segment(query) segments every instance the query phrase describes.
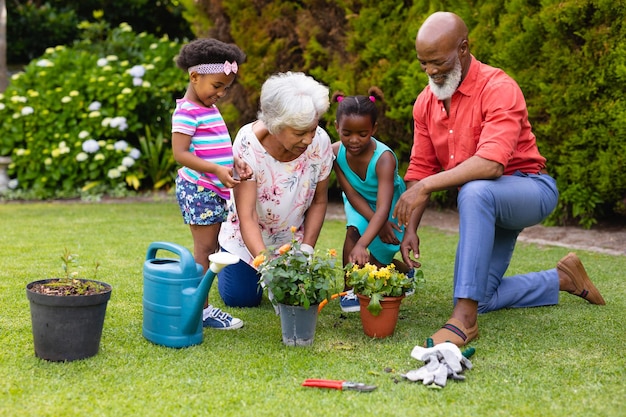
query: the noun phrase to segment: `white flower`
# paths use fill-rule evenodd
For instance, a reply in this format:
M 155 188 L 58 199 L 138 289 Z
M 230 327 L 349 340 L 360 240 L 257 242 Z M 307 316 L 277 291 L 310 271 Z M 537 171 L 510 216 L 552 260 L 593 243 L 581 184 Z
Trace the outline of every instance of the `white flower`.
M 91 111 L 88 115 L 89 118 L 95 118 L 100 117 L 101 113 L 98 111 Z
M 52 160 L 51 158 L 47 158 L 44 160 L 44 164 L 47 166 L 48 166 L 52 164 Z
M 146 88 L 150 88 L 151 87 L 151 83 L 148 81 L 143 81 L 142 86 L 142 87 Z
M 109 127 L 109 126 L 111 122 L 112 118 L 108 117 L 106 117 L 102 120 L 101 125 L 104 127 Z
M 110 169 L 107 174 L 108 177 L 112 179 L 119 178 L 121 175 L 120 171 L 117 169 Z
M 33 108 L 29 106 L 24 106 L 26 107 L 22 108 L 21 113 L 24 116 L 29 115 L 34 113 L 34 109 Z
M 103 67 L 107 65 L 108 64 L 108 60 L 105 58 L 100 58 L 99 60 L 98 58 L 97 64 L 99 67 Z
M 131 76 L 140 78 L 144 76 L 146 71 L 143 65 L 136 65 L 129 69 L 128 71 Z
M 10 101 L 14 103 L 19 103 L 17 102 L 23 103 L 27 102 L 27 98 L 22 96 L 12 96 L 10 99 Z
M 65 154 L 70 152 L 70 148 L 67 145 L 65 141 L 63 141 L 59 143 L 59 150 L 61 154 Z
M 127 172 L 128 170 L 129 169 L 125 166 L 123 165 L 119 165 L 121 166 L 118 166 L 117 170 L 121 173 Z
M 70 90 L 69 96 L 71 97 L 75 97 L 79 95 L 79 92 L 76 90 L 72 90 L 71 92 Z
M 118 140 L 120 141 L 115 142 L 114 147 L 115 150 L 122 151 L 128 148 L 128 144 L 127 142 L 123 140 Z
M 37 60 L 36 66 L 41 67 L 50 67 L 54 66 L 54 63 L 47 59 L 42 59 L 38 61 Z
M 84 131 L 79 132 L 78 137 L 82 140 L 90 136 L 90 133 L 88 131 L 82 130 Z
M 4 103 L 0 103 L 0 110 L 4 110 L 6 107 Z
M 94 101 L 89 105 L 88 110 L 91 111 L 96 111 L 100 110 L 101 106 L 101 103 L 97 101 Z
M 134 165 L 135 161 L 132 157 L 127 156 L 122 159 L 122 165 L 126 167 L 130 167 Z
M 138 77 L 134 77 L 136 78 L 133 78 L 133 86 L 138 87 L 143 85 L 143 79 Z
M 83 152 L 79 152 L 81 153 L 77 154 L 76 159 L 78 162 L 82 162 L 88 159 L 88 157 L 87 153 Z
M 135 148 L 134 148 L 130 151 L 129 156 L 132 158 L 136 160 L 141 156 L 141 154 L 139 150 Z
M 93 153 L 97 152 L 100 148 L 98 142 L 93 139 L 89 139 L 84 142 L 83 141 L 82 147 L 83 151 L 89 153 Z
M 19 184 L 18 179 L 12 179 L 10 180 L 9 180 L 8 184 L 7 184 L 10 189 L 16 189 L 18 185 Z
M 94 156 L 94 160 L 97 161 L 105 160 L 105 156 L 101 153 L 98 153 Z
M 122 116 L 117 116 L 119 117 L 114 117 L 110 122 L 110 127 L 114 128 L 118 128 L 118 130 L 122 131 L 126 130 L 128 126 L 127 123 L 126 118 Z
M 109 55 L 105 58 L 109 61 L 117 61 L 119 58 L 115 55 Z
M 64 96 L 61 100 L 61 102 L 65 104 L 70 102 L 72 100 L 71 97 L 67 96 Z
M 123 94 L 131 94 L 132 92 L 132 90 L 130 88 L 126 87 L 127 88 L 123 88 L 121 92 Z

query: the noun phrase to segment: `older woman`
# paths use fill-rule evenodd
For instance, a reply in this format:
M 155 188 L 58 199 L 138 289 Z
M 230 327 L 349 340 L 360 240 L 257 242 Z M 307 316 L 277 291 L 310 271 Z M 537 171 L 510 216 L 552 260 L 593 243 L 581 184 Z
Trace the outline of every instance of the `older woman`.
M 253 171 L 252 178 L 242 182 L 233 190 L 234 202 L 230 207 L 227 221 L 222 226 L 219 236 L 221 249 L 240 256 L 241 260 L 238 264 L 227 266 L 218 275 L 218 288 L 225 305 L 241 307 L 259 306 L 263 292 L 258 285 L 259 277 L 255 268 L 251 266 L 252 260 L 268 246 L 279 246 L 292 240 L 291 226 L 296 228 L 296 237 L 302 244 L 302 248 L 312 252 L 320 233 L 326 212 L 328 183 L 333 161 L 333 154 L 329 135 L 318 126 L 319 118 L 329 107 L 329 89 L 303 73 L 278 73 L 269 78 L 262 87 L 258 120 L 242 127 L 237 134 L 233 146 L 233 154 L 247 163 Z

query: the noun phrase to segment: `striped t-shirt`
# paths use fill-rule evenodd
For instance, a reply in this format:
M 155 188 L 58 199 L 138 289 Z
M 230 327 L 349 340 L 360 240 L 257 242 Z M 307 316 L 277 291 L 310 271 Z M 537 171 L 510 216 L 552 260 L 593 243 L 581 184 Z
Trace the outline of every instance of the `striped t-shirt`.
M 226 125 L 218 109 L 214 105 L 208 108 L 197 104 L 186 99 L 178 99 L 176 103 L 176 108 L 173 113 L 172 120 L 172 133 L 181 133 L 192 137 L 189 151 L 204 160 L 230 168 L 234 165 L 231 139 Z M 188 181 L 215 191 L 221 198 L 230 199 L 230 189 L 224 186 L 217 176 L 211 173 L 201 173 L 184 166 L 177 171 L 179 176 Z

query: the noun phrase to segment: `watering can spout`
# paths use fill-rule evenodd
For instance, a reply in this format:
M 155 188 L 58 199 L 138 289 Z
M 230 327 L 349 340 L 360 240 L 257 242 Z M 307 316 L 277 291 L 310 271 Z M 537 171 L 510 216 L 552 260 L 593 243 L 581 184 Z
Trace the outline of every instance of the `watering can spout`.
M 183 302 L 181 315 L 182 329 L 183 333 L 187 334 L 192 333 L 196 330 L 198 323 L 198 318 L 202 316 L 202 310 L 213 281 L 218 272 L 222 270 L 225 266 L 237 263 L 241 259 L 237 256 L 226 252 L 218 252 L 209 256 L 210 263 L 209 268 L 199 284 L 196 288 L 184 288 L 182 291 L 182 302 Z

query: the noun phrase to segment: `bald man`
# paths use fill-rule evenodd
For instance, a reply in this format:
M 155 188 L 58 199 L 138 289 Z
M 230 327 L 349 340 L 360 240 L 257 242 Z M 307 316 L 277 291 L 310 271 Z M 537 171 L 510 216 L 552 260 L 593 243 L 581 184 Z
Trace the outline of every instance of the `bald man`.
M 416 39 L 417 58 L 429 79 L 429 84 L 418 96 L 413 108 L 414 126 L 414 140 L 408 169 L 405 178 L 408 188 L 396 205 L 394 216 L 407 227 L 401 246 L 402 259 L 410 266 L 419 266 L 419 242 L 417 229 L 432 192 L 458 187 L 459 236 L 454 269 L 454 307 L 449 321 L 431 336 L 435 344 L 448 341 L 462 347 L 478 336 L 477 314 L 505 308 L 553 305 L 558 303 L 560 290 L 585 298 L 591 304 L 605 305 L 605 301 L 588 276 L 579 258 L 573 253 L 568 254 L 552 269 L 505 277 L 519 233 L 525 228 L 542 222 L 556 207 L 558 196 L 555 180 L 546 172 L 546 160 L 539 152 L 529 121 L 524 97 L 517 83 L 501 70 L 481 63 L 470 54 L 468 39 L 468 28 L 461 18 L 453 13 L 437 12 L 428 17 L 418 31 Z

